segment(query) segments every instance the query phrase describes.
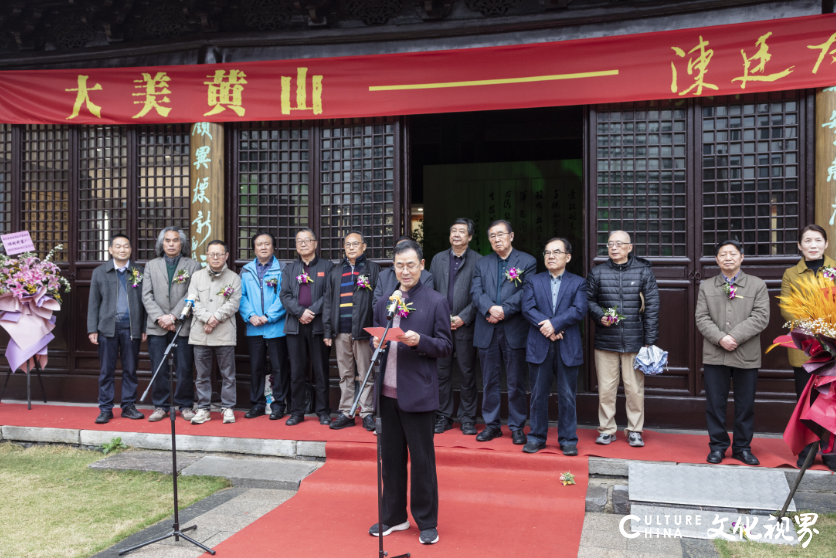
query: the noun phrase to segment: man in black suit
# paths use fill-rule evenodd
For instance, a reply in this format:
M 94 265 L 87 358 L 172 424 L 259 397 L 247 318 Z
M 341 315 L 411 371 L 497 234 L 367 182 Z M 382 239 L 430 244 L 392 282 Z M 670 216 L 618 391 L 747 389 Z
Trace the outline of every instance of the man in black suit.
M 439 253 L 433 259 L 430 270 L 435 284 L 435 290 L 446 297 L 451 310 L 451 329 L 453 333 L 454 346 L 461 377 L 459 420 L 462 432 L 468 435 L 476 435 L 475 423 L 477 390 L 474 367 L 476 352 L 473 342 L 476 308 L 472 302 L 470 288 L 475 267 L 482 256 L 468 247 L 474 233 L 474 223 L 471 219 L 461 218 L 455 220 L 450 229 L 450 250 Z M 440 403 L 436 418 L 435 433 L 440 434 L 452 428 L 453 401 L 452 386 L 452 355 L 438 360 Z
M 487 426 L 477 437 L 477 441 L 489 441 L 502 435 L 499 415 L 501 399 L 501 365 L 504 361 L 506 371 L 509 413 L 508 422 L 514 444 L 522 445 L 526 444 L 526 436 L 523 430 L 528 412 L 526 393 L 528 369 L 525 357 L 525 345 L 528 332 L 528 324 L 521 312 L 521 302 L 523 286 L 536 272 L 536 261 L 531 255 L 512 249 L 514 234 L 510 223 L 500 219 L 490 225 L 488 235 L 494 252 L 484 257 L 477 263 L 471 287 L 472 300 L 478 311 L 475 323 L 474 344 L 478 349 L 483 378 L 483 395 L 482 414 Z
M 421 544 L 438 543 L 438 491 L 433 440 L 434 418 L 439 402 L 437 359 L 449 356 L 453 350 L 449 307 L 445 297 L 423 285 L 419 278 L 424 266 L 422 250 L 416 242 L 409 241 L 395 246 L 393 266 L 403 295 L 392 325 L 406 331 L 396 342 L 391 342 L 381 359 L 380 374 L 375 384 L 380 396 L 383 497 L 381 524 L 374 524 L 368 532 L 373 536 L 385 536 L 394 531 L 409 529 L 407 510 L 407 462 L 411 462 L 411 513 L 419 526 Z M 381 328 L 387 324 L 387 299 L 381 299 L 375 308 L 374 325 Z M 381 340 L 374 336 L 372 342 L 376 349 Z
M 399 283 L 394 270 L 388 267 L 381 270 L 379 275 L 377 284 L 375 285 L 372 302 L 373 308 L 376 307 L 378 300 L 382 298 L 388 298 L 394 291 Z M 430 272 L 426 270 L 422 270 L 420 276 L 420 280 L 424 287 L 430 289 L 434 288 L 433 277 Z M 396 246 L 404 242 L 409 241 L 415 242 L 411 236 L 401 236 L 395 243 Z
M 313 231 L 306 228 L 299 231 L 296 236 L 296 250 L 301 258 L 289 264 L 282 270 L 280 300 L 287 312 L 284 331 L 286 335 L 291 367 L 291 415 L 285 423 L 290 426 L 296 425 L 304 420 L 305 395 L 305 379 L 309 354 L 316 384 L 316 412 L 322 425 L 331 424 L 329 401 L 328 360 L 331 349 L 324 344 L 324 329 L 322 317 L 323 304 L 327 288 L 327 276 L 333 264 L 329 261 L 321 259 L 316 255 L 317 241 Z

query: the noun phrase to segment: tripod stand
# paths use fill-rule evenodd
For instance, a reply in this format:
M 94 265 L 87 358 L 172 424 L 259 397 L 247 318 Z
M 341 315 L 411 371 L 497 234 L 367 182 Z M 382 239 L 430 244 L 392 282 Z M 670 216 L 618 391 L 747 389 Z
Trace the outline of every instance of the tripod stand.
M 174 377 L 175 373 L 174 356 L 172 350 L 177 347 L 180 332 L 186 320 L 181 320 L 173 339 L 164 352 L 163 358 L 153 375 L 150 383 L 139 401 L 144 401 L 152 387 L 157 376 L 168 359 L 169 363 L 171 443 L 172 453 L 172 471 L 174 516 L 173 531 L 165 535 L 118 552 L 120 556 L 171 537 L 178 541 L 180 537 L 212 555 L 216 555 L 216 552 L 184 534 L 184 532 L 196 529 L 196 525 L 180 529 L 178 504 L 177 469 L 175 423 L 176 411 L 174 401 Z
M 43 382 L 40 373 L 41 367 L 36 357 L 34 360 L 34 369 L 30 369 L 29 361 L 25 362 L 27 379 L 26 378 L 28 410 L 31 410 L 31 372 L 34 370 L 37 376 L 43 394 L 44 404 L 46 404 L 47 400 Z M 0 390 L 0 399 L 1 401 L 13 370 L 8 371 L 2 390 Z
M 380 399 L 380 395 L 381 389 L 376 389 L 375 401 L 375 428 L 376 436 L 377 484 L 378 506 L 378 528 L 379 550 L 379 558 L 385 558 L 388 554 L 383 547 L 382 522 L 382 454 L 381 447 L 382 425 Z M 373 354 L 370 365 L 363 382 L 355 397 L 349 416 L 352 420 L 356 414 L 360 398 L 366 385 L 370 380 L 372 372 L 378 361 L 383 350 L 385 338 L 392 325 L 394 318 L 394 314 L 388 321 L 383 333 L 380 343 L 378 347 Z M 410 558 L 410 553 L 406 553 L 392 558 Z

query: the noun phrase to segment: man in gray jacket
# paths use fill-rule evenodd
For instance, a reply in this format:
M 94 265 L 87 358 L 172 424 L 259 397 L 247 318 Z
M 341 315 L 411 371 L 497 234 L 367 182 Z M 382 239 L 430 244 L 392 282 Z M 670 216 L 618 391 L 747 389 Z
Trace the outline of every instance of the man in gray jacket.
M 187 293 L 192 276 L 202 268 L 198 262 L 188 257 L 189 243 L 185 232 L 177 227 L 170 226 L 163 229 L 158 236 L 155 249 L 158 257 L 146 263 L 142 292 L 143 302 L 148 315 L 147 320 L 148 348 L 152 373 L 157 369 L 163 358 L 166 347 L 173 339 L 178 325 L 177 321 L 184 308 Z M 188 343 L 191 321 L 189 317 L 182 326 L 174 355 L 176 363 L 176 385 L 173 402 L 179 407 L 183 419 L 189 421 L 194 417 L 194 385 L 193 376 L 194 354 L 193 347 Z M 170 410 L 170 379 L 169 364 L 164 364 L 154 383 L 152 397 L 155 410 L 149 418 L 150 423 L 162 420 Z
M 188 290 L 188 298 L 195 301 L 189 341 L 194 346 L 198 410 L 192 420 L 191 424 L 201 424 L 210 420 L 211 386 L 211 375 L 213 355 L 217 361 L 222 380 L 221 403 L 224 424 L 236 422 L 233 410 L 236 402 L 235 367 L 235 348 L 237 341 L 237 325 L 235 316 L 239 308 L 242 294 L 240 277 L 226 266 L 229 254 L 226 244 L 219 240 L 211 240 L 206 247 L 208 266 L 194 274 Z
M 751 453 L 751 443 L 754 432 L 754 406 L 758 374 L 761 363 L 760 333 L 768 326 L 770 312 L 768 291 L 764 281 L 741 271 L 744 247 L 736 240 L 727 240 L 717 245 L 716 261 L 722 273 L 701 283 L 696 308 L 696 325 L 703 337 L 704 382 L 706 397 L 706 417 L 710 440 L 710 452 L 706 461 L 715 464 L 720 463 L 730 442 L 726 426 L 726 411 L 731 381 L 734 381 L 734 405 L 735 413 L 732 457 L 749 465 L 758 465 L 760 461 Z
M 112 258 L 94 270 L 92 275 L 88 305 L 87 327 L 89 341 L 97 346 L 100 360 L 99 399 L 100 414 L 95 421 L 98 425 L 108 423 L 113 417 L 112 411 L 115 395 L 115 374 L 117 358 L 121 358 L 122 370 L 122 384 L 121 413 L 122 417 L 136 420 L 146 418 L 135 407 L 137 387 L 137 364 L 141 342 L 146 340 L 146 316 L 141 297 L 143 269 L 130 260 L 131 252 L 130 238 L 118 233 L 110 241 L 109 252 Z
M 473 221 L 464 217 L 455 220 L 450 229 L 450 239 L 451 249 L 435 254 L 430 269 L 436 291 L 445 296 L 450 307 L 454 349 L 460 373 L 460 396 L 459 419 L 462 432 L 467 435 L 477 435 L 475 426 L 477 402 L 477 392 L 474 366 L 476 358 L 476 349 L 473 343 L 476 309 L 471 297 L 470 289 L 476 263 L 483 257 L 468 247 L 475 231 Z M 452 382 L 452 368 L 453 358 L 451 354 L 438 360 L 439 386 L 439 408 L 436 414 L 435 433 L 440 434 L 452 428 L 453 403 Z

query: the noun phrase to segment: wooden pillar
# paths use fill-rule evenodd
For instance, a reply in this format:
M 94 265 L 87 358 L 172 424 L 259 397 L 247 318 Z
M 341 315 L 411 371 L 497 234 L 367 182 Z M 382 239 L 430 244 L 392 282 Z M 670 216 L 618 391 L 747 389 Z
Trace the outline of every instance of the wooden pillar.
M 206 246 L 213 239 L 225 240 L 224 201 L 224 178 L 225 174 L 224 131 L 223 123 L 194 123 L 191 129 L 190 185 L 191 207 L 191 217 L 190 234 L 192 250 L 192 257 L 206 267 Z
M 836 86 L 816 90 L 815 129 L 815 223 L 825 228 L 828 233 L 829 245 L 825 253 L 832 258 L 836 258 Z

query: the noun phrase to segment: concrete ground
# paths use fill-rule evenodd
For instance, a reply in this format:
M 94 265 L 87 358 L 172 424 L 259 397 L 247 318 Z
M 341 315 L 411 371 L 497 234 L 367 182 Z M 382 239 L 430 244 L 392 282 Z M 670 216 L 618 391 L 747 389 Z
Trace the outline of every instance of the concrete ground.
M 592 513 L 586 512 L 578 558 L 715 558 L 720 556 L 713 543 L 707 540 L 645 537 L 627 539 L 619 532 L 619 523 L 624 516 L 606 513 Z

